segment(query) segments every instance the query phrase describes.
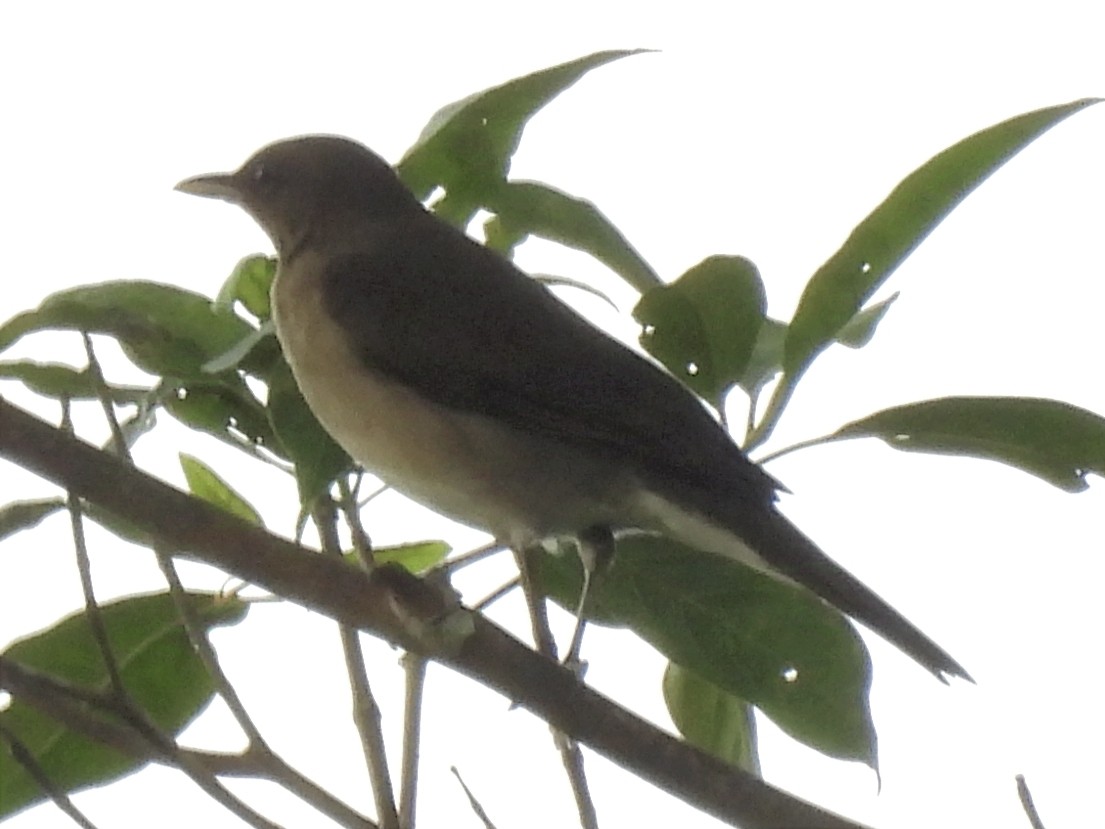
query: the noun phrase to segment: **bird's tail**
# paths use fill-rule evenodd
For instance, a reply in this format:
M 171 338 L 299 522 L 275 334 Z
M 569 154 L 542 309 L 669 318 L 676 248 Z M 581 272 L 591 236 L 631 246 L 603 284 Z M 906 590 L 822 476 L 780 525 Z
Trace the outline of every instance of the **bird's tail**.
M 841 611 L 857 620 L 902 650 L 945 682 L 947 676 L 956 676 L 974 682 L 966 670 L 942 648 L 878 595 L 826 555 L 790 521 L 773 509 L 770 517 L 750 534 L 749 540 L 774 569 L 807 588 Z
M 667 499 L 651 494 L 642 504 L 667 535 L 693 547 L 735 559 L 769 574 L 801 585 L 841 611 L 862 623 L 896 646 L 946 683 L 946 676 L 956 676 L 973 681 L 965 669 L 943 649 L 880 597 L 826 555 L 790 521 L 773 507 L 735 511 L 732 515 L 709 517 L 698 511 L 675 505 Z

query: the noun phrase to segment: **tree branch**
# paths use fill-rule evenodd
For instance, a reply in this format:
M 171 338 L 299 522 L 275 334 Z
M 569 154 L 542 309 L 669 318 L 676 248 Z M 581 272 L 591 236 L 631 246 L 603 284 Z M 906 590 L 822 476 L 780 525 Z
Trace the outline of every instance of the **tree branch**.
M 449 666 L 495 690 L 572 737 L 696 807 L 730 823 L 752 829 L 857 829 L 857 824 L 791 796 L 668 735 L 586 686 L 570 670 L 537 654 L 485 618 L 460 607 L 456 601 L 398 567 L 384 566 L 367 575 L 338 560 L 305 553 L 301 548 L 188 495 L 55 428 L 0 399 L 0 454 L 156 535 L 168 550 L 212 565 L 311 608 Z

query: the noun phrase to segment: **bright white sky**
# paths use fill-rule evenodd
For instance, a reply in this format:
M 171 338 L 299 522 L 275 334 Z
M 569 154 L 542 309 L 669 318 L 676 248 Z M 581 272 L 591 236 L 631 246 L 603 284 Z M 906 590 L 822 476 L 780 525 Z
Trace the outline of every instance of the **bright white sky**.
M 712 253 L 742 253 L 757 263 L 767 282 L 771 314 L 788 319 L 804 281 L 898 180 L 937 151 L 978 129 L 1031 109 L 1105 92 L 1097 3 L 1007 4 L 927 3 L 913 16 L 887 3 L 678 3 L 561 2 L 532 13 L 525 4 L 475 1 L 464 5 L 316 3 L 292 13 L 275 4 L 188 3 L 175 12 L 159 4 L 6 4 L 0 12 L 0 72 L 5 133 L 0 173 L 6 268 L 2 318 L 74 284 L 121 278 L 153 279 L 214 293 L 239 256 L 269 246 L 244 214 L 171 191 L 188 174 L 233 168 L 264 142 L 304 132 L 348 133 L 396 161 L 438 106 L 506 79 L 601 49 L 649 46 L 663 51 L 600 68 L 537 116 L 525 138 L 513 172 L 594 200 L 668 279 Z M 942 687 L 892 648 L 869 636 L 875 665 L 873 704 L 880 740 L 883 786 L 864 768 L 822 758 L 762 726 L 764 773 L 771 782 L 876 827 L 1024 826 L 1012 776 L 1025 773 L 1048 826 L 1079 826 L 1099 811 L 1101 715 L 1100 615 L 1102 485 L 1076 497 L 996 464 L 899 454 L 873 442 L 796 452 L 770 467 L 792 490 L 783 507 L 806 531 L 961 660 L 979 682 Z M 1061 398 L 1105 414 L 1101 377 L 1105 107 L 1079 114 L 1044 137 L 982 187 L 929 239 L 887 287 L 903 293 L 870 349 L 826 353 L 805 381 L 770 448 L 820 434 L 887 405 L 946 394 L 1020 394 Z M 447 768 L 456 765 L 499 826 L 570 826 L 575 813 L 545 727 L 478 686 L 434 668 L 430 680 L 420 813 L 424 826 L 477 826 Z M 308 774 L 372 810 L 353 734 L 332 623 L 294 608 L 268 604 L 219 638 L 231 673 L 277 748 Z M 6 543 L 0 565 L 0 645 L 41 627 L 81 604 L 63 519 Z M 226 815 L 175 773 L 153 770 L 76 800 L 103 827 L 232 825 Z M 614 631 L 588 638 L 589 681 L 647 716 L 666 722 L 658 691 L 662 660 Z M 139 462 L 178 484 L 177 448 L 198 453 L 267 510 L 270 527 L 290 533 L 295 509 L 291 485 L 278 490 L 227 450 L 169 427 L 169 441 L 143 443 Z M 589 754 L 597 807 L 604 826 L 717 824 Z M 93 533 L 97 582 L 104 597 L 158 586 L 152 558 Z M 394 523 L 399 498 L 380 500 L 371 528 L 380 542 L 443 534 L 464 543 L 473 539 L 415 512 Z M 631 295 L 585 258 L 531 244 L 520 261 L 528 268 L 591 278 L 629 307 Z M 270 789 L 234 785 L 288 827 L 323 824 Z M 381 647 L 373 677 L 390 729 L 400 717 L 393 655 Z M 51 491 L 7 464 L 0 475 L 0 502 Z M 20 356 L 80 360 L 71 338 L 23 343 Z M 49 805 L 12 820 L 12 829 L 70 825 Z M 189 735 L 196 743 L 217 739 L 226 719 L 215 712 Z M 0 391 L 52 418 L 56 412 L 5 384 Z M 477 596 L 495 577 L 489 568 L 468 585 Z M 193 583 L 217 587 L 220 580 L 192 567 Z M 505 603 L 495 616 L 509 622 L 518 607 Z

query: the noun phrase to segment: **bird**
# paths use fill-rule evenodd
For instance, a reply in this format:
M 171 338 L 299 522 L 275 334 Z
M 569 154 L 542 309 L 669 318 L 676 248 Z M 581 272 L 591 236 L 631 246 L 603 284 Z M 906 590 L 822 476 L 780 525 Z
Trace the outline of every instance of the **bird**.
M 954 658 L 812 542 L 777 506 L 780 484 L 747 456 L 701 401 L 673 375 L 596 327 L 508 259 L 435 215 L 402 182 L 392 165 L 360 143 L 338 135 L 307 135 L 277 141 L 257 151 L 234 172 L 197 175 L 178 183 L 177 191 L 224 200 L 245 209 L 270 237 L 278 258 L 270 302 L 277 337 L 309 409 L 340 446 L 362 467 L 396 490 L 462 523 L 487 531 L 503 544 L 520 551 L 559 538 L 599 538 L 627 530 L 657 533 L 709 555 L 726 556 L 785 582 L 800 585 L 892 643 L 940 679 L 971 676 Z

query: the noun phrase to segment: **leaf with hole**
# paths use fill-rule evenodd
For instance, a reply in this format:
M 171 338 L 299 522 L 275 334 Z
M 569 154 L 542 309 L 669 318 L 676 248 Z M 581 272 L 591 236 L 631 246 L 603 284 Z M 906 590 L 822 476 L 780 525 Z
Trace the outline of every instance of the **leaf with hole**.
M 639 534 L 618 538 L 616 555 L 608 571 L 597 573 L 588 602 L 588 618 L 600 623 L 628 626 L 670 659 L 732 695 L 755 705 L 791 736 L 833 757 L 860 760 L 875 768 L 877 760 L 876 737 L 869 706 L 871 667 L 867 648 L 848 619 L 806 590 L 786 584 L 729 559 L 700 552 L 658 536 Z M 567 610 L 574 612 L 583 581 L 578 556 L 540 554 L 531 558 L 542 588 Z
M 840 427 L 830 438 L 878 437 L 899 450 L 968 456 L 998 461 L 1036 476 L 1069 493 L 1087 489 L 1086 476 L 1090 471 L 1105 476 L 1105 418 L 1070 404 L 1047 399 L 1006 397 L 949 397 L 909 404 L 882 411 Z
M 745 376 L 752 358 L 758 335 L 765 318 L 766 296 L 758 271 L 750 260 L 737 256 L 711 256 L 687 271 L 674 282 L 651 290 L 642 297 L 633 312 L 636 320 L 643 326 L 641 344 L 677 377 L 716 408 L 722 407 L 725 394 Z
M 435 187 L 444 187 L 458 205 L 449 218 L 464 226 L 472 217 L 481 191 L 504 180 L 526 124 L 539 110 L 593 69 L 623 57 L 638 54 L 638 49 L 600 52 L 524 76 L 474 94 L 442 107 L 429 120 L 418 139 L 397 166 L 401 178 L 421 200 L 427 198 Z
M 215 381 L 203 371 L 203 365 L 245 337 L 252 327 L 234 314 L 215 308 L 211 300 L 197 293 L 166 285 L 137 281 L 119 281 L 83 286 L 59 292 L 47 297 L 36 310 L 22 313 L 0 327 L 0 351 L 27 334 L 44 330 L 70 330 L 109 335 L 115 338 L 129 358 L 140 368 L 155 375 Z

